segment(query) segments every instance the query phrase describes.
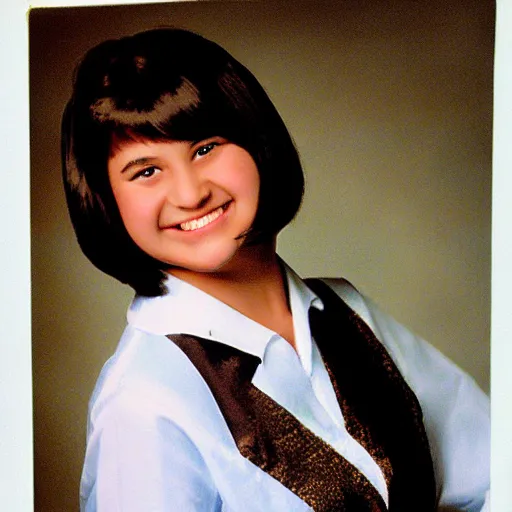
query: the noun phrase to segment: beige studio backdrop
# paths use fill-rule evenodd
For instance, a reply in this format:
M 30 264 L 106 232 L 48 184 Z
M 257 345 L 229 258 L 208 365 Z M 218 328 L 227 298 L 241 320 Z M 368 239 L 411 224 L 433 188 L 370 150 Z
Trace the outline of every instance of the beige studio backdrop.
M 301 155 L 306 176 L 306 194 L 300 214 L 279 238 L 279 253 L 302 276 L 345 276 L 404 324 L 433 343 L 466 370 L 488 391 L 489 371 L 492 76 L 494 33 L 494 2 L 488 0 L 374 1 L 339 0 L 330 2 L 203 2 L 32 10 L 30 17 L 33 357 L 35 448 L 35 512 L 77 511 L 79 478 L 84 451 L 87 402 L 102 364 L 114 350 L 125 323 L 125 312 L 133 292 L 94 268 L 79 251 L 67 213 L 60 174 L 60 116 L 71 89 L 73 67 L 89 47 L 103 40 L 164 24 L 189 28 L 219 43 L 245 64 L 264 85 L 288 126 Z

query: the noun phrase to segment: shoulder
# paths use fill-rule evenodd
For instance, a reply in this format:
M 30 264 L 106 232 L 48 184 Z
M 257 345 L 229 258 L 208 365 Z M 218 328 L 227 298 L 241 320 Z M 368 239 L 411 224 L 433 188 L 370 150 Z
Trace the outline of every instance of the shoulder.
M 357 288 L 345 279 L 321 278 L 371 329 L 387 350 L 407 382 L 413 387 L 425 390 L 425 383 L 422 379 L 426 377 L 436 382 L 436 386 L 443 384 L 456 387 L 463 382 L 471 383 L 471 387 L 479 388 L 469 375 L 432 345 L 397 321 L 371 299 L 356 289 Z M 431 376 L 435 375 L 435 379 Z
M 197 421 L 198 406 L 205 394 L 181 351 L 164 336 L 151 335 L 128 327 L 125 331 L 115 354 L 108 360 L 100 374 L 90 402 L 86 451 L 80 489 L 82 510 L 121 510 L 126 511 L 155 510 L 191 510 L 190 497 L 197 502 L 199 494 L 204 503 L 216 503 L 217 492 L 204 458 L 204 430 L 212 425 L 200 427 L 206 423 Z M 201 406 L 206 414 L 215 415 L 207 409 L 209 404 L 206 399 Z M 160 485 L 163 477 L 168 483 L 164 486 Z
M 210 390 L 196 369 L 184 353 L 167 336 L 151 334 L 128 326 L 125 330 L 115 353 L 105 364 L 99 376 L 89 404 L 88 433 L 103 426 L 105 422 L 135 421 L 152 423 L 163 420 L 173 423 L 193 436 L 194 430 L 205 422 L 198 419 L 207 417 L 214 423 L 218 423 L 219 414 L 217 405 L 212 399 Z
M 456 380 L 474 380 L 457 365 L 432 345 L 400 323 L 387 313 L 373 300 L 359 291 L 351 283 L 344 279 L 321 278 L 330 287 L 371 329 L 388 351 L 406 380 L 411 384 L 415 385 L 416 375 L 421 374 L 429 374 L 436 373 L 438 379 L 447 378 L 452 385 Z
M 364 295 L 350 282 L 343 278 L 318 278 L 326 284 L 341 298 L 356 315 L 368 325 L 378 339 L 385 347 L 407 381 L 407 369 L 405 352 L 412 349 L 416 346 L 416 342 L 411 339 L 415 337 L 408 330 L 397 322 L 390 316 L 386 314 L 370 299 Z

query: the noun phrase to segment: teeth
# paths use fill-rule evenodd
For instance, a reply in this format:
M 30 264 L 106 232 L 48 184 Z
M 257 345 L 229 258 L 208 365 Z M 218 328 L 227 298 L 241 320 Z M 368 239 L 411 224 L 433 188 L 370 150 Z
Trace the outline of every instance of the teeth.
M 178 226 L 184 231 L 192 231 L 203 227 L 214 221 L 216 219 L 221 216 L 224 210 L 223 207 L 219 207 L 219 208 L 204 216 L 198 219 L 196 219 L 182 223 Z

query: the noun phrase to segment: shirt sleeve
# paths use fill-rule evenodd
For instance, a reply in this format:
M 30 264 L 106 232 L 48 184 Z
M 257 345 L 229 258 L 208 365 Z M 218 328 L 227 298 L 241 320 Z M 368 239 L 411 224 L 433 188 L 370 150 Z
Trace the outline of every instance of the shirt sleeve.
M 220 499 L 209 473 L 199 452 L 185 433 L 173 422 L 159 413 L 157 406 L 136 393 L 123 393 L 111 399 L 96 416 L 90 430 L 81 486 L 81 512 L 161 512 L 173 510 L 181 510 L 207 512 L 221 509 Z
M 430 344 L 412 333 L 383 312 L 372 302 L 367 300 L 368 309 L 376 328 L 376 333 L 388 350 L 402 374 L 416 395 L 422 408 L 425 426 L 431 449 L 439 492 L 439 510 L 462 510 L 470 512 L 485 510 L 486 497 L 490 484 L 490 408 L 489 399 L 472 378 Z

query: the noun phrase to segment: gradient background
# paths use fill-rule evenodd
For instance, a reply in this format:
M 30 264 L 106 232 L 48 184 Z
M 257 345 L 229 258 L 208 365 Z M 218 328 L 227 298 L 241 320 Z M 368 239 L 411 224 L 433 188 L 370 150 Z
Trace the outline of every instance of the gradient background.
M 35 470 L 35 511 L 77 510 L 78 486 L 84 450 L 87 401 L 102 364 L 114 350 L 125 323 L 125 311 L 133 292 L 95 269 L 80 252 L 68 218 L 60 176 L 59 133 L 61 112 L 70 93 L 72 70 L 85 50 L 102 40 L 165 24 L 189 28 L 221 44 L 257 76 L 269 93 L 288 126 L 301 155 L 306 175 L 306 195 L 300 214 L 279 238 L 279 254 L 303 276 L 345 276 L 404 324 L 433 343 L 466 370 L 488 391 L 489 371 L 492 76 L 494 33 L 494 3 L 488 0 L 374 1 L 351 0 L 340 2 L 203 2 L 134 6 L 34 9 L 30 16 L 33 355 Z

